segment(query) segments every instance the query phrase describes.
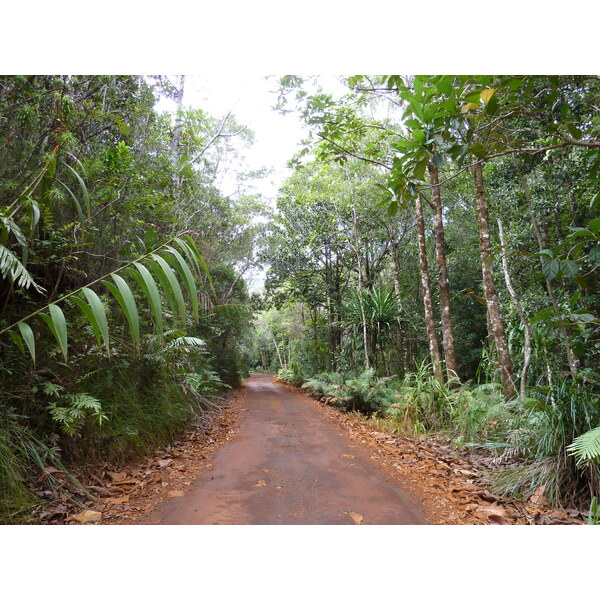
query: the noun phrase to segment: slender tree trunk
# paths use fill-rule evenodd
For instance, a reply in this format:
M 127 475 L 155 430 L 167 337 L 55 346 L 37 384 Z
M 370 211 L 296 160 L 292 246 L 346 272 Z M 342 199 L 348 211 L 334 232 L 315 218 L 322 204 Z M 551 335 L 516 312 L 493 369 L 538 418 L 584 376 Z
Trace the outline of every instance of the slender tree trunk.
M 421 276 L 421 284 L 423 296 L 425 323 L 427 334 L 430 354 L 433 366 L 434 374 L 435 378 L 443 385 L 444 379 L 441 363 L 441 358 L 435 330 L 435 322 L 434 318 L 427 259 L 427 254 L 425 240 L 425 232 L 421 198 L 419 195 L 415 201 L 417 231 L 418 237 L 419 257 Z
M 173 164 L 176 165 L 179 157 L 179 150 L 181 134 L 181 114 L 183 110 L 183 104 L 185 81 L 185 75 L 181 75 L 179 78 L 179 86 L 176 91 L 175 98 L 177 112 L 176 112 L 173 136 L 171 143 L 171 153 Z
M 524 398 L 526 394 L 527 380 L 527 375 L 531 359 L 531 349 L 532 327 L 525 314 L 525 312 L 518 298 L 510 276 L 503 228 L 502 221 L 499 219 L 497 220 L 501 245 L 502 266 L 507 287 L 525 330 L 524 351 L 524 360 L 520 378 L 520 397 Z
M 359 293 L 359 301 L 360 305 L 363 335 L 364 355 L 364 364 L 365 370 L 370 369 L 370 364 L 368 348 L 368 330 L 364 306 L 363 289 L 363 284 L 361 260 L 359 249 L 357 229 L 357 217 L 355 208 L 353 207 L 352 211 L 353 219 L 353 232 L 355 239 L 353 246 L 357 261 Z
M 271 333 L 272 340 L 276 350 L 280 365 L 283 370 L 284 366 L 280 352 L 275 338 L 273 334 Z
M 480 239 L 480 249 L 482 264 L 482 275 L 484 291 L 493 334 L 495 340 L 502 385 L 503 390 L 506 400 L 510 400 L 516 397 L 517 393 L 513 378 L 513 373 L 506 335 L 502 322 L 498 298 L 492 269 L 493 257 L 491 250 L 491 242 L 490 238 L 488 205 L 484 187 L 482 167 L 480 162 L 474 162 L 473 167 L 474 179 L 476 194 Z
M 522 174 L 514 157 L 513 158 L 513 163 L 517 171 L 521 187 L 526 197 L 530 219 L 535 235 L 539 250 L 542 251 L 544 248 L 543 238 L 536 218 L 533 209 L 532 201 L 529 187 Z M 569 342 L 568 335 L 565 328 L 561 326 L 560 328 L 561 336 L 564 342 L 567 360 L 572 377 L 575 378 L 577 374 L 577 361 L 573 353 Z M 554 290 L 554 285 L 551 280 L 545 279 L 546 286 L 553 308 L 555 314 L 559 322 L 561 321 L 561 314 Z M 541 266 L 545 263 L 541 254 L 539 258 Z
M 401 296 L 400 275 L 400 267 L 397 254 L 397 244 L 392 239 L 392 264 L 394 280 L 394 285 L 398 308 L 398 323 L 400 331 L 400 351 L 402 359 L 402 365 L 403 371 L 406 375 L 409 369 L 408 364 L 408 344 L 406 328 L 404 322 L 404 314 Z
M 435 165 L 429 162 L 428 166 L 432 187 L 432 204 L 434 219 L 433 227 L 438 271 L 442 333 L 442 342 L 448 379 L 453 377 L 458 378 L 458 367 L 452 323 L 452 316 L 450 304 L 450 288 L 445 251 L 442 201 L 440 192 L 438 170 Z

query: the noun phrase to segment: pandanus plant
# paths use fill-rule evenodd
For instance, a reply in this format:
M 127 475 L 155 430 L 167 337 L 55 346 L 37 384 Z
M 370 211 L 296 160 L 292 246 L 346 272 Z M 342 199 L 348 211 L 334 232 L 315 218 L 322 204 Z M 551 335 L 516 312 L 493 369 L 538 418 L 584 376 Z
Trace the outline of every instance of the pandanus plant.
M 376 288 L 363 291 L 362 301 L 369 339 L 372 351 L 376 351 L 377 344 L 381 341 L 381 337 L 398 321 L 398 304 L 393 288 Z M 362 315 L 359 297 L 356 293 L 346 305 L 345 310 L 347 324 L 354 327 L 360 327 L 362 323 Z

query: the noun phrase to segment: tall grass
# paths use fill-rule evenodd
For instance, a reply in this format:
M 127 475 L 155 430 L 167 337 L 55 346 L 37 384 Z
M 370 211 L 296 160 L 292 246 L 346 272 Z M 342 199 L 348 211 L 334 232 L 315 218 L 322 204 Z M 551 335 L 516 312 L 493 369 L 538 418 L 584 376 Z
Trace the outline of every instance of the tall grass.
M 32 484 L 37 483 L 40 474 L 46 467 L 52 467 L 66 473 L 66 469 L 62 463 L 59 449 L 44 442 L 36 436 L 23 418 L 18 416 L 12 408 L 0 405 L 0 523 L 15 523 L 26 522 L 36 509 L 42 502 L 41 497 L 32 492 Z M 50 474 L 46 479 L 44 487 L 54 492 L 59 486 L 59 482 Z
M 507 445 L 512 453 L 525 459 L 523 464 L 505 470 L 494 478 L 493 484 L 498 492 L 526 498 L 542 485 L 545 485 L 545 494 L 552 503 L 569 505 L 579 503 L 588 504 L 590 497 L 600 495 L 600 467 L 591 461 L 582 468 L 578 467 L 576 459 L 568 450 L 574 439 L 600 424 L 600 399 L 586 384 L 564 380 L 550 389 L 534 391 L 520 405 L 507 436 Z

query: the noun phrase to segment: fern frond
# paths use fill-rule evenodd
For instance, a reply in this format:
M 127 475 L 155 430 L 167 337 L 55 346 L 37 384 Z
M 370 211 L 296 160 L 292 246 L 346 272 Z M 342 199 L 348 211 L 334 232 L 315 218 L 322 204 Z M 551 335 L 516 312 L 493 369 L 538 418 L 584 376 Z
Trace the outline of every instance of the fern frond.
M 579 466 L 587 462 L 596 460 L 600 458 L 600 426 L 579 436 L 567 447 L 567 451 L 576 458 L 578 467 Z
M 184 336 L 171 340 L 166 346 L 167 350 L 178 348 L 203 347 L 205 343 L 202 339 L 195 337 Z
M 25 267 L 13 252 L 4 246 L 0 244 L 0 274 L 3 278 L 15 283 L 19 288 L 27 289 L 31 286 L 41 293 L 45 292 L 45 289 L 35 283 L 35 282 Z

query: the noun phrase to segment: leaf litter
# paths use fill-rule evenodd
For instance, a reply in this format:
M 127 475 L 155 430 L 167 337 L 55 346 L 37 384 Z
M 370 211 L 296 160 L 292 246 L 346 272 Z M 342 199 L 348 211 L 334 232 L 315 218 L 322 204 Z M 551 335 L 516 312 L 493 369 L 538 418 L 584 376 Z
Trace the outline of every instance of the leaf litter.
M 179 439 L 162 450 L 158 450 L 151 456 L 121 466 L 102 464 L 88 467 L 85 473 L 78 473 L 78 480 L 86 485 L 85 489 L 98 500 L 86 499 L 84 493 L 80 492 L 80 501 L 75 501 L 65 494 L 61 494 L 46 505 L 38 516 L 38 522 L 49 524 L 121 524 L 150 523 L 150 515 L 157 506 L 168 499 L 184 497 L 186 487 L 190 486 L 202 472 L 213 468 L 209 457 L 232 438 L 243 409 L 245 394 L 243 388 L 228 392 L 222 400 L 221 409 L 213 415 L 214 426 L 208 431 L 197 425 L 190 425 Z M 59 481 L 65 480 L 67 474 L 50 467 L 42 472 L 39 483 L 43 485 L 50 476 Z
M 432 438 L 420 439 L 393 435 L 377 430 L 362 418 L 350 413 L 343 413 L 331 406 L 315 401 L 322 411 L 342 426 L 350 436 L 366 450 L 370 450 L 371 458 L 389 477 L 396 480 L 411 492 L 422 503 L 431 523 L 440 524 L 584 524 L 584 515 L 576 511 L 549 509 L 543 485 L 535 491 L 529 501 L 520 501 L 502 497 L 489 491 L 484 485 L 485 471 L 494 467 L 492 457 L 455 449 Z M 347 512 L 354 522 L 353 513 Z

